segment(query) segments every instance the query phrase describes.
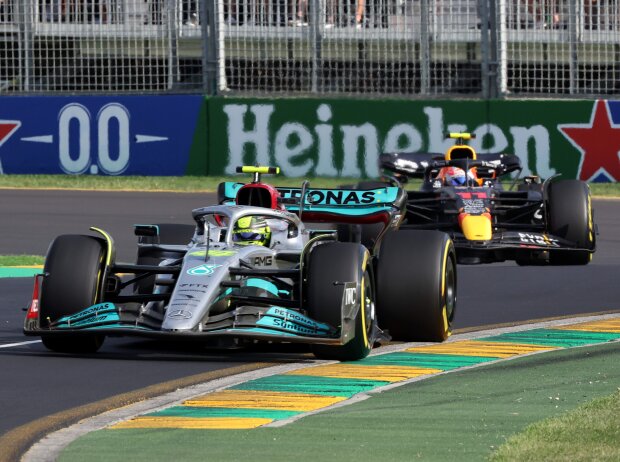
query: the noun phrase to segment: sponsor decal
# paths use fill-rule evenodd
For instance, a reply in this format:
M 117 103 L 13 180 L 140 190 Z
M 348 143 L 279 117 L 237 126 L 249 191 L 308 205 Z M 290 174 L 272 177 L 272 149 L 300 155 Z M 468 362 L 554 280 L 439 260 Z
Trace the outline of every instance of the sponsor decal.
M 107 322 L 116 321 L 120 321 L 120 316 L 115 312 L 111 313 L 103 313 L 92 316 L 87 318 L 74 321 L 68 319 L 62 323 L 64 324 L 57 327 L 59 328 L 71 328 L 80 327 L 98 324 Z
M 555 247 L 560 247 L 557 240 L 549 237 L 547 235 L 541 234 L 523 233 L 519 233 L 519 238 L 521 242 L 527 244 L 540 246 Z
M 463 199 L 463 212 L 470 214 L 477 214 L 486 212 L 484 201 L 480 199 Z
M 188 283 L 182 283 L 178 285 L 178 287 L 188 289 L 205 289 L 209 287 L 209 285 L 208 284 Z
M 298 312 L 278 307 L 271 307 L 257 323 L 257 326 L 268 327 L 275 327 L 300 334 L 325 334 L 331 329 L 328 325 L 316 322 Z
M 513 152 L 522 159 L 524 166 L 523 175 L 535 173 L 546 179 L 557 172 L 550 164 L 550 129 L 533 119 L 532 123 L 509 125 L 502 119 L 502 125 L 484 122 L 484 117 L 476 119 L 468 114 L 447 123 L 444 112 L 454 113 L 455 103 L 446 102 L 420 107 L 416 102 L 406 107 L 416 111 L 403 120 L 393 117 L 391 122 L 380 113 L 391 111 L 390 103 L 381 102 L 382 107 L 360 115 L 355 103 L 316 103 L 312 100 L 301 101 L 304 115 L 299 116 L 299 103 L 295 100 L 295 109 L 289 109 L 288 101 L 276 104 L 248 104 L 241 101 L 235 102 L 227 101 L 220 106 L 226 134 L 227 162 L 223 167 L 225 174 L 234 174 L 236 166 L 249 163 L 263 165 L 278 164 L 283 174 L 290 177 L 318 176 L 363 177 L 375 178 L 380 176 L 377 160 L 381 152 L 426 152 L 442 153 L 455 143 L 444 136 L 446 132 L 467 130 L 477 136 L 469 144 L 479 152 Z M 402 114 L 408 110 L 395 102 L 392 112 Z M 414 165 L 404 165 L 406 169 Z
M 306 196 L 306 202 L 316 205 L 358 205 L 371 204 L 377 201 L 375 191 L 366 191 L 362 192 L 341 190 L 310 190 Z M 301 190 L 297 189 L 293 190 L 284 188 L 277 188 L 284 199 L 299 199 L 301 195 Z
M 182 294 L 178 294 L 179 298 L 180 297 L 182 296 L 187 298 L 190 299 L 194 299 L 195 297 L 194 295 L 181 293 Z
M 594 103 L 589 122 L 583 123 L 558 125 L 558 129 L 580 153 L 581 157 L 578 168 L 578 179 L 586 181 L 606 181 L 611 182 L 620 181 L 620 123 L 614 123 L 609 102 L 599 100 Z
M 179 309 L 175 309 L 168 313 L 167 316 L 168 318 L 183 319 L 189 319 L 193 316 L 192 312 L 185 310 Z
M 0 120 L 0 146 L 19 129 L 20 138 L 9 140 L 11 150 L 2 150 L 2 173 L 23 174 L 49 174 L 136 175 L 184 175 L 187 169 L 199 112 L 205 103 L 204 98 L 198 95 L 168 95 L 163 97 L 143 96 L 122 96 L 110 97 L 100 96 L 2 97 Z M 170 146 L 175 146 L 173 154 Z
M 272 266 L 273 262 L 273 256 L 256 256 L 258 257 L 254 257 L 254 266 Z
M 354 287 L 348 287 L 346 288 L 345 289 L 345 304 L 347 305 L 351 305 L 356 303 L 357 299 L 357 289 Z
M 204 264 L 197 266 L 187 270 L 187 274 L 194 276 L 210 276 L 214 273 L 216 269 L 222 266 L 217 264 Z

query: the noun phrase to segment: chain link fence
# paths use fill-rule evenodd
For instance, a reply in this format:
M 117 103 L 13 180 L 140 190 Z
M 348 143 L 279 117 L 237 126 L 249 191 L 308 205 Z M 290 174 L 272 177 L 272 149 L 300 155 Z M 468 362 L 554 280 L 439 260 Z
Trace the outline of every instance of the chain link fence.
M 18 0 L 0 0 L 0 94 L 55 93 L 190 93 L 268 96 L 303 95 L 351 95 L 373 97 L 442 97 L 454 95 L 491 98 L 514 95 L 548 97 L 605 97 L 620 93 L 620 0 Z

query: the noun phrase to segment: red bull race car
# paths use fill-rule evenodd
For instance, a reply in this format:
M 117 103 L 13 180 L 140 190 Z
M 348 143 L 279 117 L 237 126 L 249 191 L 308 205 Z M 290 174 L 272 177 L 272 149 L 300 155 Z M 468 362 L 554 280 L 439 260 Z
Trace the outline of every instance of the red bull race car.
M 318 358 L 355 361 L 366 356 L 377 341 L 390 339 L 406 341 L 443 341 L 449 336 L 456 305 L 456 259 L 449 235 L 437 231 L 397 230 L 404 214 L 405 198 L 403 189 L 384 185 L 372 190 L 316 189 L 306 183 L 300 188 L 276 188 L 260 181 L 260 174 L 278 172 L 274 167 L 242 167 L 239 171 L 254 174 L 251 184 L 230 182 L 220 185 L 220 204 L 192 210 L 195 226 L 176 224 L 135 225 L 138 255 L 136 263 L 117 263 L 113 238 L 103 230 L 91 227 L 92 234 L 61 235 L 52 242 L 46 257 L 43 273 L 35 278 L 33 294 L 24 325 L 25 335 L 40 336 L 47 349 L 60 352 L 85 353 L 97 351 L 107 336 L 134 336 L 191 340 L 218 347 L 252 346 L 258 342 L 305 343 Z M 369 248 L 338 233 L 337 223 L 380 224 L 374 247 Z
M 522 169 L 520 159 L 513 154 L 479 154 L 465 142 L 473 137 L 468 133 L 451 133 L 447 136 L 457 141 L 444 153 L 387 153 L 380 155 L 379 164 L 386 177 L 399 185 L 411 178 L 423 179 L 420 190 L 407 191 L 406 215 L 400 229 L 414 230 L 431 229 L 447 232 L 454 241 L 458 262 L 462 264 L 490 263 L 513 260 L 522 265 L 584 265 L 590 262 L 596 247 L 596 233 L 589 187 L 585 182 L 555 176 L 544 181 L 534 176 L 518 179 Z M 370 242 L 374 236 L 374 230 L 367 229 L 365 242 Z

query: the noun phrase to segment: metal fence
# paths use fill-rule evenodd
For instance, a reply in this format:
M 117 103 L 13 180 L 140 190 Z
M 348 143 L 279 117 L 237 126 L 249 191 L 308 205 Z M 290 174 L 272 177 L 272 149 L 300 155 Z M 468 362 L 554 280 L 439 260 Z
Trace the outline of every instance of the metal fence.
M 139 93 L 184 92 L 270 96 L 293 95 L 337 95 L 423 97 L 462 95 L 489 98 L 514 95 L 539 96 L 605 96 L 620 94 L 620 0 L 20 0 L 0 0 L 0 94 L 46 93 Z

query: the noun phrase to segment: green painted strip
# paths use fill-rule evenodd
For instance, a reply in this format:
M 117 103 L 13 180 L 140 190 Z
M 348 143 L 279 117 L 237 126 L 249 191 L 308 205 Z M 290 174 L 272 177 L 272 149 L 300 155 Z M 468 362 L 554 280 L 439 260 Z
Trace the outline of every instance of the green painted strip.
M 147 416 L 168 417 L 188 417 L 192 418 L 221 417 L 256 418 L 285 419 L 294 416 L 301 412 L 266 409 L 223 408 L 194 407 L 190 406 L 176 406 L 171 408 L 165 409 L 157 412 L 146 414 Z
M 485 362 L 497 360 L 492 357 L 465 356 L 444 354 L 411 353 L 397 352 L 399 353 L 393 353 L 368 357 L 355 363 L 357 365 L 369 366 L 382 365 L 390 365 L 420 367 L 425 367 L 444 370 L 450 370 L 474 365 Z
M 6 267 L 0 267 L 0 278 L 14 278 L 29 277 L 33 277 L 37 274 L 42 273 L 42 268 L 28 268 Z
M 478 340 L 494 342 L 506 342 L 532 344 L 565 348 L 581 346 L 602 343 L 612 341 L 620 338 L 620 333 L 610 333 L 577 331 L 546 329 L 537 329 L 529 331 L 502 334 L 498 336 L 480 339 Z
M 390 382 L 358 379 L 322 377 L 297 375 L 277 375 L 258 379 L 232 387 L 232 389 L 243 390 L 255 390 L 260 391 L 265 390 L 277 392 L 285 392 L 320 395 L 327 396 L 350 397 L 358 393 L 364 392 L 387 384 Z

